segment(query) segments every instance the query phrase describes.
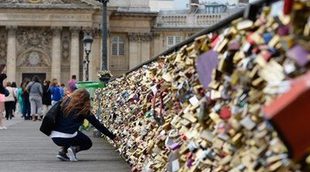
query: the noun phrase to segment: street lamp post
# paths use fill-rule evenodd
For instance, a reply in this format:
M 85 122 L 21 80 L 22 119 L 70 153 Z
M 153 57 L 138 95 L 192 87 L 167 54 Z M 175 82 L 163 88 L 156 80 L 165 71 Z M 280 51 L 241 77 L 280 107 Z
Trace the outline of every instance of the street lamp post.
M 86 55 L 84 59 L 84 64 L 85 76 L 85 80 L 88 81 L 89 79 L 89 55 L 91 51 L 92 41 L 93 43 L 93 38 L 90 33 L 85 32 L 84 35 L 83 42 L 84 46 L 84 50 Z
M 102 59 L 101 70 L 108 70 L 107 65 L 107 31 L 108 33 L 107 24 L 107 3 L 110 1 L 108 0 L 97 0 L 102 3 L 102 22 L 101 26 L 102 34 Z

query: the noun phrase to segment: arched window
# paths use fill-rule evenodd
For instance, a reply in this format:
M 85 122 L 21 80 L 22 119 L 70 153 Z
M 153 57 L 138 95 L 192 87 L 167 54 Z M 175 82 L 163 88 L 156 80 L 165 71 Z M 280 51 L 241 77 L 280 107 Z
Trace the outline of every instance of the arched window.
M 120 56 L 124 55 L 124 49 L 125 51 L 124 43 L 125 45 L 124 40 L 122 37 L 118 36 L 113 36 L 112 39 L 112 55 L 116 56 Z

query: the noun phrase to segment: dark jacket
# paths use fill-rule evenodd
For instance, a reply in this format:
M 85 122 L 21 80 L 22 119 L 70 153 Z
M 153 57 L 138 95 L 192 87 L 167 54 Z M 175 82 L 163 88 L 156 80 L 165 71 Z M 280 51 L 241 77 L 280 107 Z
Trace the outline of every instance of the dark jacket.
M 29 94 L 27 90 L 25 89 L 24 89 L 22 94 L 23 102 L 26 104 L 30 104 L 29 98 Z
M 84 119 L 87 119 L 94 127 L 107 136 L 111 139 L 113 140 L 115 137 L 116 136 L 112 133 L 101 123 L 97 119 L 93 114 L 76 116 L 77 111 L 74 110 L 67 115 L 69 116 L 60 115 L 57 117 L 56 126 L 53 130 L 58 131 L 64 133 L 72 134 L 76 132 L 83 123 Z
M 0 86 L 0 93 L 5 95 L 6 97 L 9 96 L 9 92 L 1 83 Z
M 43 92 L 42 101 L 43 105 L 51 105 L 51 93 L 49 89 L 49 86 L 48 85 L 44 85 L 43 88 Z
M 6 74 L 0 74 L 0 93 L 5 95 L 7 97 L 9 95 L 9 91 L 5 88 L 3 84 L 3 80 L 7 78 Z

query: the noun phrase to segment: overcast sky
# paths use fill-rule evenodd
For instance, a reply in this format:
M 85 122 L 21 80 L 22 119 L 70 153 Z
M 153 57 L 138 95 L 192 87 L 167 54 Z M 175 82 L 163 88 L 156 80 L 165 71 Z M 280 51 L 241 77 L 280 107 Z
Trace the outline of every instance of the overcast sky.
M 186 7 L 187 2 L 188 4 L 188 0 L 174 0 L 175 2 L 175 4 L 176 8 L 181 9 L 185 9 Z

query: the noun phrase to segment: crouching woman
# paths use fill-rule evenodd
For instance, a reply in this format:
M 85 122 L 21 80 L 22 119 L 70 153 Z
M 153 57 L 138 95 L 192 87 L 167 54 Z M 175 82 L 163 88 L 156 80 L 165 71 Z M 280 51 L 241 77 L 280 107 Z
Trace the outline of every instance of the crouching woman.
M 118 137 L 117 137 L 106 128 L 103 124 L 99 122 L 96 118 L 91 112 L 90 96 L 87 90 L 83 89 L 79 89 L 74 92 L 70 97 L 65 98 L 61 104 L 62 115 L 58 115 L 56 122 L 56 125 L 50 136 L 55 144 L 61 147 L 61 149 L 58 153 L 57 158 L 63 161 L 77 161 L 76 154 L 81 151 L 90 149 L 92 145 L 92 142 L 89 137 L 82 133 L 79 129 L 85 119 L 87 119 L 94 127 L 114 141 L 118 141 Z

